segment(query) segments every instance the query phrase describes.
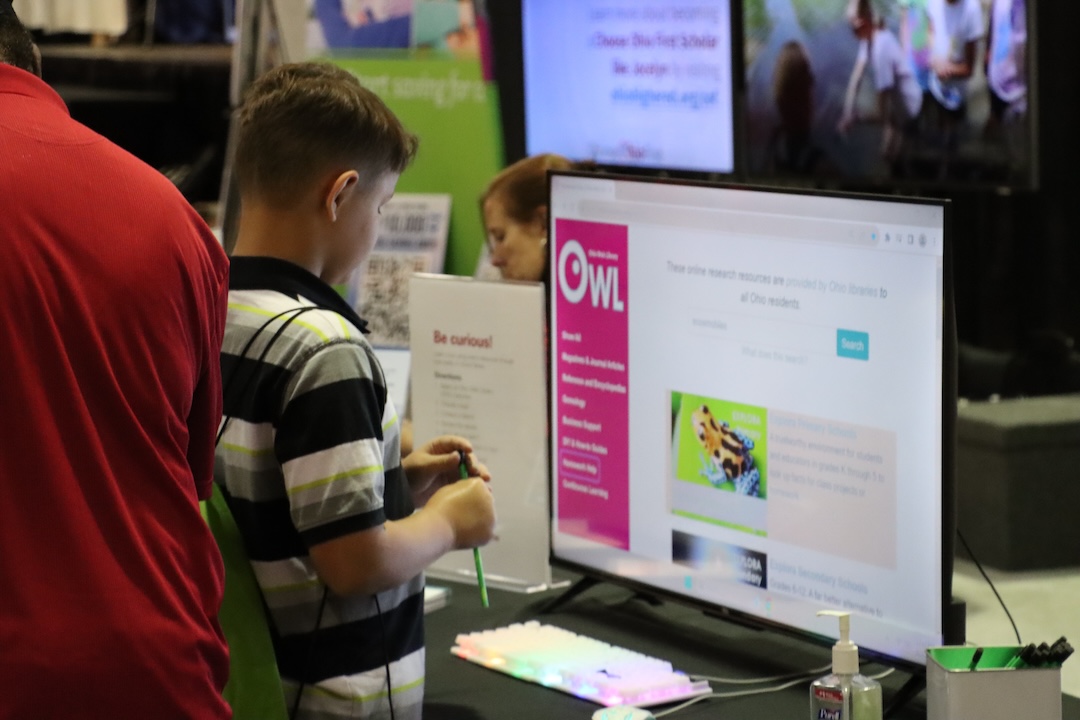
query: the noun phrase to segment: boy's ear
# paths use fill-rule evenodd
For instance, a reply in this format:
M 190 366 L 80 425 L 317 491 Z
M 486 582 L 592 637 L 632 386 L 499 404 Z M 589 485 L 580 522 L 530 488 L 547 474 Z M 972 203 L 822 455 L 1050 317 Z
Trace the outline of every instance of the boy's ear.
M 336 222 L 341 206 L 357 187 L 359 180 L 359 175 L 354 169 L 342 173 L 335 178 L 325 198 L 325 209 L 328 219 L 332 222 Z

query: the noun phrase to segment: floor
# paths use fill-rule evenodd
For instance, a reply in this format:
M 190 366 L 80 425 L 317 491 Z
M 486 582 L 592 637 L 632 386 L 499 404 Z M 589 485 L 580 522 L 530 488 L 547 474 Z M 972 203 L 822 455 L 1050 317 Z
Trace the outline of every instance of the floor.
M 1074 647 L 1080 648 L 1080 568 L 1031 572 L 1007 572 L 986 568 L 987 572 L 1012 615 L 1024 644 L 1045 642 L 1051 643 L 1064 635 Z M 1008 618 L 990 588 L 973 563 L 957 559 L 954 571 L 953 595 L 967 602 L 967 638 L 969 643 L 983 645 L 1016 645 L 1016 638 Z M 1080 651 L 1062 665 L 1062 690 L 1067 694 L 1080 697 Z

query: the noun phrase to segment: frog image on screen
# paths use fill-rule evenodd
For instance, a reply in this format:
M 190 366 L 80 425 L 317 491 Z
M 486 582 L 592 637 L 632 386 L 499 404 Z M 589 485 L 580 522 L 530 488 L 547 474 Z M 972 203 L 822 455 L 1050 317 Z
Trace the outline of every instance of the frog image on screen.
M 703 404 L 692 411 L 691 418 L 695 433 L 704 451 L 700 456 L 703 464 L 702 473 L 716 488 L 728 481 L 733 482 L 737 493 L 745 495 L 758 496 L 759 475 L 750 452 L 754 446 L 754 442 L 743 433 L 733 429 L 725 422 L 717 420 L 707 406 Z

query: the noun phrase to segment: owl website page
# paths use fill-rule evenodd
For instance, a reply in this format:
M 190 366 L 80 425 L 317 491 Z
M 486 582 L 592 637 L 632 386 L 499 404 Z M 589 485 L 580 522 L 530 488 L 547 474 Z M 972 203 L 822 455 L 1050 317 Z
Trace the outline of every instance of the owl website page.
M 854 641 L 872 651 L 922 664 L 926 648 L 942 641 L 942 346 L 945 208 L 941 204 L 744 189 L 558 173 L 551 178 L 551 272 L 552 546 L 557 559 L 808 633 L 835 637 L 835 620 L 815 617 L 823 608 L 851 611 Z

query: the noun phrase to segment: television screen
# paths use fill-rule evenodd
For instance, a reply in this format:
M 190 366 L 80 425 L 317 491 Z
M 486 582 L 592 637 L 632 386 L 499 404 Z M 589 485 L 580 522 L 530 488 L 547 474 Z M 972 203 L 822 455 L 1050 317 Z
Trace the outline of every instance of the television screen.
M 947 471 L 956 387 L 942 372 L 954 350 L 947 303 L 946 203 L 717 187 L 695 183 L 556 173 L 550 178 L 550 277 L 552 558 L 579 570 L 798 632 L 835 637 L 835 622 L 815 616 L 822 608 L 852 611 L 852 638 L 863 650 L 907 663 L 923 665 L 926 647 L 942 644 L 952 568 L 951 472 Z
M 502 78 L 501 91 L 514 93 L 513 85 L 523 83 L 524 152 L 529 155 L 552 152 L 577 160 L 630 168 L 726 173 L 734 171 L 732 89 L 732 54 L 730 0 L 698 0 L 692 4 L 676 0 L 521 0 L 519 29 L 502 24 L 494 28 L 496 34 L 520 32 L 521 56 L 515 59 L 512 48 L 496 53 L 496 75 Z M 509 10 L 492 4 L 493 21 L 518 19 Z M 516 148 L 508 147 L 508 160 L 517 159 Z M 514 122 L 514 113 L 504 113 L 504 122 Z M 495 40 L 506 48 L 508 39 Z
M 745 74 L 745 160 L 749 177 L 800 177 L 908 185 L 1032 187 L 1035 182 L 1033 68 L 1033 8 L 1024 0 L 745 0 L 741 4 Z

